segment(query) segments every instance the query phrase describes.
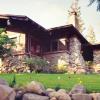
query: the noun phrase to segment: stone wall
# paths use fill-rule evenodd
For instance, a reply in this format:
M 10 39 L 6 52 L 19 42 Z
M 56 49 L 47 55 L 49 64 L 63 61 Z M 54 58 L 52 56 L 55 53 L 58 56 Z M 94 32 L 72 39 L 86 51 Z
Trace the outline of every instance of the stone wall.
M 45 87 L 42 83 L 35 81 L 34 80 L 30 82 L 27 84 L 24 85 L 26 86 L 22 86 L 22 88 L 17 87 L 11 88 L 8 84 L 4 79 L 0 79 L 0 100 L 100 100 L 100 93 L 95 93 L 95 91 L 91 91 L 94 93 L 87 93 L 86 88 L 86 87 L 80 84 L 75 84 L 77 85 L 73 86 L 71 90 L 69 91 L 65 89 L 58 89 L 58 90 L 50 88 L 45 89 Z
M 49 61 L 51 65 L 58 65 L 60 61 L 66 64 L 69 64 L 69 55 L 67 51 L 60 51 L 58 52 L 53 52 L 44 54 L 44 58 L 45 58 Z
M 67 51 L 54 52 L 45 54 L 44 57 L 52 64 L 57 65 L 59 62 L 59 60 L 62 60 L 66 62 L 66 64 L 71 66 L 72 67 L 77 67 L 77 66 L 81 67 L 85 67 L 85 62 L 82 55 L 81 50 L 81 44 L 79 40 L 78 41 L 77 37 L 73 37 L 71 38 L 70 39 L 69 52 Z
M 82 55 L 81 50 L 81 44 L 79 40 L 78 41 L 77 37 L 73 36 L 75 37 L 70 38 L 70 63 L 71 67 L 75 67 L 79 66 L 80 67 L 84 67 L 85 66 L 85 62 Z
M 93 52 L 94 60 L 94 64 L 100 64 L 100 50 L 94 50 Z

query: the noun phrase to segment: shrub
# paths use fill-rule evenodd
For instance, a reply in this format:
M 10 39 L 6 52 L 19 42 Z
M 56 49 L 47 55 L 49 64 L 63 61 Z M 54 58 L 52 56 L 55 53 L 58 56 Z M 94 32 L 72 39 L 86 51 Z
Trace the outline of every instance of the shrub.
M 12 82 L 10 84 L 11 87 L 14 87 L 16 84 L 16 78 L 15 74 L 14 74 Z
M 45 67 L 49 66 L 48 65 L 48 64 L 46 60 L 41 58 L 41 57 L 36 56 L 34 57 L 26 57 L 24 60 L 25 64 L 30 68 L 30 72 L 35 71 L 36 72 L 40 72 L 45 70 Z
M 49 67 L 49 72 L 54 73 L 63 73 L 67 72 L 67 64 L 65 67 L 65 65 L 59 68 L 59 66 L 57 65 L 53 65 Z

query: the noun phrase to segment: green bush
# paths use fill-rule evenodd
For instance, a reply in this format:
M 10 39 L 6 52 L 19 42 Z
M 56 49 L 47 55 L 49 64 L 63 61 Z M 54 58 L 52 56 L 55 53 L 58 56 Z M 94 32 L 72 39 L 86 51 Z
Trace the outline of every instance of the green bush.
M 29 67 L 30 71 L 31 72 L 35 71 L 36 72 L 41 72 L 45 70 L 48 65 L 47 61 L 46 60 L 41 58 L 41 57 L 36 56 L 34 57 L 26 57 L 24 60 L 25 64 Z

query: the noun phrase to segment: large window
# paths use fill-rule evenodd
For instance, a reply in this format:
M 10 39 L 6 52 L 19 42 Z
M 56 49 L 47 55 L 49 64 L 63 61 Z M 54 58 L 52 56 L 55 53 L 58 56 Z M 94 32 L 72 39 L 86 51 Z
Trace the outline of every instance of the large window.
M 52 40 L 51 43 L 51 51 L 57 51 L 66 50 L 67 48 L 67 39 L 66 38 L 62 38 L 60 39 Z

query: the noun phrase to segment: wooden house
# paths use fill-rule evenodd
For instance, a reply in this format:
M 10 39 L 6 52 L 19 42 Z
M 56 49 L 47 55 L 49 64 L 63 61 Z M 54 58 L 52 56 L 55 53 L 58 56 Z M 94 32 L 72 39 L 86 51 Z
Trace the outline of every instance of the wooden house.
M 8 36 L 13 39 L 16 43 L 16 47 L 14 49 L 14 55 L 23 55 L 28 54 L 40 56 L 47 59 L 50 63 L 55 65 L 59 63 L 59 61 L 62 61 L 69 66 L 75 67 L 76 66 L 84 67 L 86 61 L 92 61 L 95 63 L 100 63 L 100 44 L 96 45 L 93 45 L 88 42 L 81 34 L 72 24 L 63 26 L 55 27 L 50 29 L 46 29 L 26 16 L 6 15 L 0 15 L 0 27 L 6 28 Z

